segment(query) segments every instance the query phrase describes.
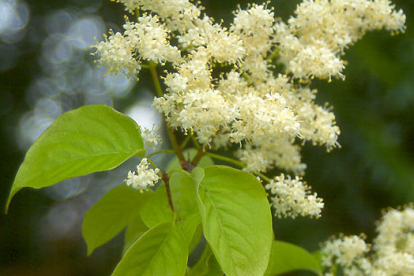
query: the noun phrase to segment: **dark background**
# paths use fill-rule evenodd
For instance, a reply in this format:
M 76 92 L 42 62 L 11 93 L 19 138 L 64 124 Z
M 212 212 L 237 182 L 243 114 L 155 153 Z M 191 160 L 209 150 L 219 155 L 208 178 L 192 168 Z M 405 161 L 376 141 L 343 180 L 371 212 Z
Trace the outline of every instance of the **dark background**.
M 342 133 L 339 140 L 342 147 L 327 154 L 325 148 L 306 145 L 303 152 L 304 160 L 308 165 L 306 179 L 325 202 L 322 219 L 280 219 L 274 224 L 276 238 L 303 246 L 309 250 L 316 250 L 322 241 L 335 234 L 355 234 L 366 233 L 370 242 L 375 235 L 375 221 L 379 219 L 384 208 L 401 206 L 414 200 L 414 31 L 413 24 L 414 0 L 394 1 L 398 8 L 402 8 L 407 16 L 407 32 L 393 37 L 385 31 L 377 31 L 369 34 L 346 52 L 345 59 L 350 62 L 345 71 L 346 81 L 334 80 L 331 84 L 323 80 L 312 85 L 319 90 L 317 102 L 328 102 L 333 106 Z M 141 72 L 139 85 L 119 77 L 100 78 L 104 73 L 93 65 L 87 46 L 93 42 L 92 38 L 111 28 L 118 30 L 123 24 L 123 6 L 106 0 L 26 1 L 0 0 L 0 122 L 1 128 L 0 145 L 0 209 L 2 211 L 14 177 L 27 149 L 41 131 L 62 112 L 85 104 L 98 103 L 109 104 L 120 110 L 127 110 L 132 105 L 151 100 L 147 90 L 152 88 L 146 72 Z M 127 164 L 111 174 L 100 173 L 90 177 L 83 177 L 53 188 L 38 190 L 24 189 L 15 196 L 8 215 L 0 214 L 0 275 L 110 275 L 120 257 L 122 246 L 122 235 L 100 248 L 90 257 L 86 257 L 86 246 L 81 236 L 81 222 L 83 213 L 108 189 L 121 182 L 129 168 Z M 206 12 L 217 20 L 223 18 L 227 23 L 237 4 L 246 7 L 247 1 L 236 0 L 216 1 L 203 0 Z M 280 0 L 271 2 L 277 16 L 286 20 L 292 13 L 298 1 Z M 7 14 L 14 14 L 8 22 Z

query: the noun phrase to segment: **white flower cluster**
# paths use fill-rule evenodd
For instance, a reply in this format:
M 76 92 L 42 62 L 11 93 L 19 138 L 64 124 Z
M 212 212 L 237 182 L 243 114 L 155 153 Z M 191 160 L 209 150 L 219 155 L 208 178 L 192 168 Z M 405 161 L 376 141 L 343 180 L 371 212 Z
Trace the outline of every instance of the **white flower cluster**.
M 370 247 L 365 241 L 365 237 L 355 236 L 348 236 L 344 237 L 340 237 L 339 239 L 334 239 L 325 243 L 321 251 L 322 255 L 322 265 L 326 267 L 330 267 L 334 264 L 344 267 L 351 267 L 356 261 L 361 259 L 370 249 Z
M 378 235 L 374 242 L 374 249 L 378 259 L 374 265 L 374 270 L 376 274 L 371 274 L 374 275 L 386 276 L 391 275 L 414 275 L 414 208 L 407 208 L 401 211 L 395 210 L 389 210 L 383 217 L 377 229 Z
M 120 2 L 125 5 L 125 9 L 131 13 L 133 13 L 138 10 L 150 11 L 155 13 L 159 15 L 167 24 L 167 28 L 174 31 L 179 30 L 183 32 L 194 26 L 193 19 L 200 17 L 200 8 L 193 4 L 188 0 L 111 0 L 113 1 Z
M 408 207 L 401 211 L 395 210 L 388 211 L 383 217 L 377 229 L 379 233 L 372 248 L 365 242 L 363 237 L 354 236 L 344 237 L 326 242 L 321 250 L 323 266 L 329 269 L 325 276 L 329 276 L 334 275 L 331 268 L 335 265 L 340 266 L 343 271 L 344 275 L 351 276 L 412 276 L 414 271 L 414 208 Z
M 265 171 L 276 167 L 294 174 L 302 174 L 306 167 L 301 161 L 300 147 L 307 141 L 315 145 L 325 145 L 329 150 L 340 145 L 337 141 L 340 131 L 335 121 L 335 117 L 328 105 L 321 106 L 315 103 L 316 91 L 309 87 L 314 77 L 321 78 L 341 77 L 345 62 L 340 58 L 343 50 L 361 38 L 366 31 L 384 28 L 392 32 L 404 31 L 405 15 L 400 11 L 395 11 L 389 0 L 306 0 L 298 6 L 293 17 L 286 23 L 276 19 L 273 10 L 266 5 L 251 4 L 245 9 L 239 8 L 234 13 L 234 19 L 228 29 L 202 13 L 202 7 L 187 0 L 117 0 L 123 3 L 129 12 L 144 12 L 135 24 L 127 21 L 124 34 L 112 34 L 105 41 L 95 44 L 96 52 L 101 58 L 100 62 L 108 67 L 110 72 L 126 70 L 129 76 L 137 74 L 144 60 L 159 63 L 171 62 L 172 68 L 164 77 L 167 93 L 155 99 L 152 106 L 165 115 L 170 126 L 195 136 L 201 144 L 217 150 L 237 144 L 241 147 L 235 154 L 246 165 L 245 171 Z
M 171 62 L 175 63 L 181 61 L 181 53 L 176 46 L 171 46 L 169 42 L 168 30 L 161 24 L 157 16 L 147 15 L 138 18 L 138 22 L 134 23 L 127 21 L 123 26 L 125 30 L 123 35 L 119 32 L 115 34 L 111 31 L 108 39 L 105 35 L 105 40 L 94 45 L 97 54 L 101 57 L 98 61 L 108 68 L 108 72 L 121 72 L 130 77 L 136 77 L 141 68 L 140 61 L 146 60 L 158 63 L 167 62 Z
M 141 191 L 142 192 L 148 189 L 153 186 L 158 182 L 160 178 L 158 174 L 159 174 L 160 171 L 157 167 L 155 170 L 149 168 L 147 159 L 143 158 L 140 163 L 137 167 L 137 172 L 135 172 L 129 171 L 128 174 L 127 179 L 124 180 L 128 186 L 132 186 L 132 187 Z
M 287 24 L 280 22 L 276 24 L 276 39 L 280 44 L 280 54 L 281 60 L 295 77 L 305 79 L 313 76 L 321 78 L 329 78 L 333 76 L 343 77 L 341 73 L 344 67 L 344 61 L 340 59 L 340 55 L 344 50 L 362 37 L 367 31 L 385 29 L 393 32 L 404 31 L 405 16 L 401 10 L 394 12 L 394 7 L 389 0 L 304 0 L 295 11 L 295 17 L 291 17 Z
M 282 217 L 290 217 L 294 218 L 299 215 L 304 216 L 319 217 L 324 204 L 321 199 L 317 197 L 317 194 L 311 194 L 309 190 L 311 189 L 297 176 L 293 179 L 289 176 L 282 174 L 269 181 L 271 182 L 264 187 L 270 191 L 271 195 L 271 204 L 275 211 L 275 216 Z

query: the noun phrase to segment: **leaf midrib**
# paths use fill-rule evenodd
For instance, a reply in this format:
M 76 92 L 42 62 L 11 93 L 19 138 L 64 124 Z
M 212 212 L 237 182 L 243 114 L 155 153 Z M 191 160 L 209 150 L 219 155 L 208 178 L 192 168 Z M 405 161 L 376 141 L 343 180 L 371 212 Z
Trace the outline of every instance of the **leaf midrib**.
M 153 262 L 155 258 L 155 256 L 158 256 L 159 252 L 160 254 L 161 249 L 167 241 L 171 234 L 172 235 L 174 230 L 175 231 L 177 230 L 173 228 L 175 227 L 171 227 L 171 230 L 166 236 L 162 243 L 160 244 L 159 249 L 159 251 L 158 249 L 155 255 L 154 253 L 154 256 L 148 264 L 143 272 L 144 273 L 146 273 L 148 269 L 151 265 Z
M 91 155 L 86 157 L 72 159 L 71 158 L 69 162 L 65 162 L 65 164 L 57 166 L 53 168 L 52 169 L 57 168 L 68 165 L 68 163 L 76 162 L 78 161 L 90 159 L 95 159 L 99 157 L 109 156 L 126 155 L 128 156 L 124 157 L 127 159 L 135 155 L 139 152 L 143 150 L 144 149 L 139 149 L 132 153 L 126 152 L 108 153 Z M 38 172 L 38 173 L 31 177 L 27 180 L 22 183 L 24 184 L 17 184 L 16 187 L 21 188 L 26 187 L 24 183 L 33 182 L 38 182 L 38 180 L 36 180 L 51 169 L 49 168 L 47 170 L 43 170 Z M 74 177 L 78 177 L 76 176 L 69 176 L 67 179 Z M 84 176 L 82 175 L 77 175 L 80 176 Z M 104 171 L 106 170 L 102 170 L 100 171 Z
M 206 190 L 200 182 L 200 186 L 203 187 L 204 190 L 211 203 L 213 207 L 214 212 L 218 218 L 219 223 L 220 227 L 220 236 L 223 235 L 225 236 L 225 234 L 223 230 L 222 232 L 223 226 L 221 219 L 216 210 L 218 210 L 217 209 L 214 203 L 211 199 L 210 195 L 207 190 L 207 188 Z M 232 262 L 234 264 L 234 260 L 232 254 L 229 254 Z M 228 243 L 224 239 L 226 245 L 228 245 Z M 234 265 L 233 267 L 234 270 Z

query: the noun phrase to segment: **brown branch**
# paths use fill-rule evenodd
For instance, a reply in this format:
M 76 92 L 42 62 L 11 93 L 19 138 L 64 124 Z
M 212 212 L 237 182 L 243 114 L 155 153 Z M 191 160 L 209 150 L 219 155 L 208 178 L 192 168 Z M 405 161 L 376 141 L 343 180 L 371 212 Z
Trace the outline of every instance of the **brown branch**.
M 174 205 L 173 203 L 171 191 L 169 182 L 169 178 L 168 174 L 164 172 L 162 175 L 162 179 L 164 182 L 166 189 L 167 196 L 168 200 L 168 202 L 173 213 L 174 211 Z
M 205 154 L 203 149 L 201 146 L 199 149 L 198 147 L 198 151 L 197 153 L 191 162 L 191 165 L 195 167 L 196 167 L 199 162 L 204 155 Z

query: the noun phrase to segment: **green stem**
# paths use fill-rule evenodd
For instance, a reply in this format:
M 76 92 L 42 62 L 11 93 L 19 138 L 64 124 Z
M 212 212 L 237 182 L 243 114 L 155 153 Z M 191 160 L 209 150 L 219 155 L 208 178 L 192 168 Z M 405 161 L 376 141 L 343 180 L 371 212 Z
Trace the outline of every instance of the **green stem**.
M 280 49 L 279 48 L 275 48 L 273 52 L 271 53 L 267 59 L 267 60 L 269 63 L 272 62 L 273 59 L 280 53 Z
M 187 135 L 184 141 L 181 143 L 180 148 L 183 149 L 184 149 L 187 144 L 191 138 L 192 135 Z
M 193 143 L 197 149 L 200 149 L 202 147 L 200 145 L 194 136 L 195 135 L 191 135 L 191 140 L 192 138 Z
M 146 158 L 149 158 L 156 155 L 163 153 L 175 154 L 175 151 L 171 150 L 161 150 L 154 152 L 148 155 Z
M 156 69 L 156 65 L 152 62 L 150 62 L 149 65 L 149 67 L 152 77 L 156 90 L 157 95 L 160 97 L 164 96 L 163 95 L 163 92 L 161 87 L 161 83 L 160 83 Z
M 196 46 L 192 45 L 188 45 L 188 46 L 181 49 L 181 52 L 183 52 L 191 48 L 194 48 Z
M 172 145 L 182 168 L 184 168 L 184 165 L 186 161 L 182 152 L 182 150 L 179 145 L 174 132 L 167 124 L 167 131 Z
M 259 172 L 254 172 L 253 174 L 257 175 L 258 176 L 268 182 L 269 182 L 272 180 L 263 174 Z
M 232 158 L 227 157 L 212 153 L 207 152 L 203 155 L 209 156 L 215 159 L 227 162 L 235 165 L 242 168 L 246 167 L 247 166 L 243 163 L 239 161 Z M 269 182 L 272 180 L 260 172 L 253 172 L 253 173 L 266 181 Z
M 179 160 L 182 167 L 185 163 L 185 159 L 182 153 L 182 149 L 180 147 L 178 143 L 174 132 L 173 129 L 166 124 L 166 126 L 169 138 L 173 148 Z M 155 86 L 156 92 L 159 97 L 162 97 L 163 95 L 162 87 L 161 86 L 156 69 L 156 65 L 154 63 L 150 62 L 149 64 L 152 77 Z
M 151 159 L 147 158 L 148 163 L 149 163 L 156 169 L 160 169 L 158 167 Z M 160 171 L 159 176 L 162 176 Z
M 212 153 L 208 152 L 206 152 L 205 155 L 209 156 L 215 159 L 227 162 L 235 165 L 242 168 L 246 167 L 246 165 L 239 161 L 232 158 L 227 157 Z

